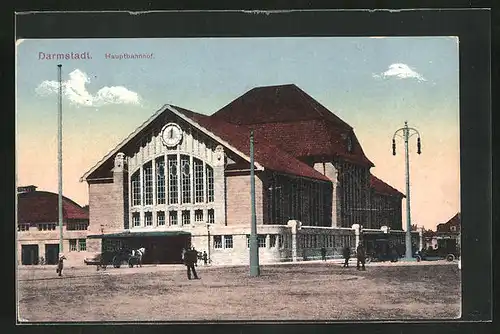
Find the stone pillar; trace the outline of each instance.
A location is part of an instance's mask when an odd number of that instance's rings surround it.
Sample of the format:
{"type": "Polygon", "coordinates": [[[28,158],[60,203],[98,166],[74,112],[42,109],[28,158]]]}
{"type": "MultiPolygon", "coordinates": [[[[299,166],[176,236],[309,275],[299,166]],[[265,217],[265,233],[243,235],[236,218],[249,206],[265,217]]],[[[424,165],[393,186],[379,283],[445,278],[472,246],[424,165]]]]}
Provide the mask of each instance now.
{"type": "Polygon", "coordinates": [[[215,150],[215,153],[213,161],[214,179],[214,203],[215,219],[215,223],[218,224],[226,225],[225,204],[225,196],[226,194],[224,174],[225,164],[225,157],[224,148],[220,145],[218,145],[215,150]]]}
{"type": "Polygon", "coordinates": [[[301,229],[301,222],[296,220],[291,220],[287,222],[287,224],[291,229],[291,237],[292,257],[292,261],[295,262],[297,261],[297,235],[297,231],[301,229]]]}
{"type": "Polygon", "coordinates": [[[127,171],[125,167],[126,162],[125,159],[125,154],[120,152],[115,156],[113,172],[113,190],[115,199],[116,207],[115,209],[116,215],[113,222],[110,222],[110,227],[114,230],[120,230],[124,229],[125,225],[126,215],[128,216],[128,207],[125,205],[129,202],[125,198],[125,196],[128,196],[127,192],[125,188],[125,183],[128,183],[128,175],[127,171]]]}
{"type": "Polygon", "coordinates": [[[355,248],[359,245],[360,239],[360,234],[361,226],[358,224],[354,224],[353,223],[352,228],[355,232],[355,248]]]}
{"type": "Polygon", "coordinates": [[[420,227],[422,228],[419,231],[419,249],[418,249],[419,251],[423,249],[424,247],[423,241],[424,243],[423,237],[424,227],[420,227]]]}
{"type": "Polygon", "coordinates": [[[338,172],[334,165],[330,162],[325,162],[327,163],[315,164],[315,169],[321,172],[326,176],[332,181],[332,205],[331,210],[332,220],[331,227],[337,227],[341,226],[341,222],[340,213],[341,213],[340,206],[341,203],[340,198],[339,186],[338,177],[338,172]]]}

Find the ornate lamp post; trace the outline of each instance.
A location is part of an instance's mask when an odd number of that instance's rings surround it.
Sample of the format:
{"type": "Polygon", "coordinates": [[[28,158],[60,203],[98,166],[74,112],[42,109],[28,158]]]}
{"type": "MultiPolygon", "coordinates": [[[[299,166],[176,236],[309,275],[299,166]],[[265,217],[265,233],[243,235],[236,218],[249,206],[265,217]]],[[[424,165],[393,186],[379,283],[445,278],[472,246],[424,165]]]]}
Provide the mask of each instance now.
{"type": "Polygon", "coordinates": [[[413,136],[413,135],[417,135],[417,153],[421,155],[421,143],[420,134],[417,129],[409,127],[406,120],[405,122],[405,126],[397,130],[396,131],[393,136],[392,143],[393,155],[396,155],[396,136],[403,138],[405,146],[405,160],[406,182],[406,211],[407,215],[406,234],[406,256],[405,256],[407,260],[413,258],[412,250],[411,227],[410,200],[410,187],[409,164],[409,153],[408,146],[409,138],[413,136]]]}

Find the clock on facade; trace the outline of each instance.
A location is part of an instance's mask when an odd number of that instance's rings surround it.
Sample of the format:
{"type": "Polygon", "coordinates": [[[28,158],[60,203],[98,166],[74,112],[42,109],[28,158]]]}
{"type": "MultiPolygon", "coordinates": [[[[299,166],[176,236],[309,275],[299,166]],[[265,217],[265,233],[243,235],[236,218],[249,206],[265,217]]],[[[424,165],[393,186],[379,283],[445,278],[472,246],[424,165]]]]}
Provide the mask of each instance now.
{"type": "Polygon", "coordinates": [[[162,140],[164,144],[168,147],[174,147],[179,144],[182,139],[182,131],[178,124],[172,123],[168,123],[162,128],[161,135],[162,140]]]}

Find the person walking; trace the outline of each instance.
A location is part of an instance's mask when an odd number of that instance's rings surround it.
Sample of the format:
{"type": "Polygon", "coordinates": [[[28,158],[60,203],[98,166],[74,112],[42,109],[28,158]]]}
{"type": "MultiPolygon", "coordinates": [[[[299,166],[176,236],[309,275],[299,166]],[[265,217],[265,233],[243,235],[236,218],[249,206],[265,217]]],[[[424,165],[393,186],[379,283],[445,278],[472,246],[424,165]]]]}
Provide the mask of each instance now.
{"type": "Polygon", "coordinates": [[[58,260],[58,264],[56,269],[56,273],[58,273],[58,276],[62,276],[63,267],[64,267],[63,261],[66,260],[65,256],[62,254],[61,253],[58,260]]]}
{"type": "Polygon", "coordinates": [[[202,256],[204,264],[205,265],[207,265],[208,261],[208,259],[206,251],[203,251],[203,255],[202,256]]]}
{"type": "Polygon", "coordinates": [[[366,270],[365,267],[365,261],[366,255],[365,250],[361,242],[358,244],[357,251],[357,270],[366,270]],[[360,266],[361,263],[361,268],[360,266]]]}
{"type": "Polygon", "coordinates": [[[326,249],[327,248],[323,247],[321,249],[321,257],[323,261],[326,261],[326,249]]]}
{"type": "Polygon", "coordinates": [[[348,267],[349,262],[351,253],[350,248],[347,246],[343,248],[343,252],[344,262],[343,267],[348,267]]]}
{"type": "Polygon", "coordinates": [[[190,281],[191,279],[192,273],[194,277],[194,279],[199,279],[195,268],[195,264],[197,260],[197,251],[193,248],[187,250],[184,256],[184,262],[187,268],[187,276],[190,281]]]}

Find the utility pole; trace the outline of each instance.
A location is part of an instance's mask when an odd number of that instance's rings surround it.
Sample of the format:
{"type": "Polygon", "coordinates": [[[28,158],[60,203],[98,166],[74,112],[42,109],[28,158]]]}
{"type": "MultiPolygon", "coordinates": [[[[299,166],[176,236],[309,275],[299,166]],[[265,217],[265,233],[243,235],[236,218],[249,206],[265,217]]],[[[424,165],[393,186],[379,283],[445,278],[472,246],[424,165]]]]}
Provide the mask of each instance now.
{"type": "Polygon", "coordinates": [[[409,127],[406,120],[405,122],[405,126],[399,129],[394,133],[392,141],[393,155],[396,155],[396,144],[395,137],[398,136],[403,138],[405,147],[405,166],[406,188],[406,213],[407,217],[406,232],[406,259],[409,260],[413,258],[412,246],[411,233],[411,222],[410,199],[410,182],[409,159],[409,152],[408,145],[410,137],[417,134],[417,153],[421,155],[421,143],[420,134],[417,129],[409,127]]]}
{"type": "Polygon", "coordinates": [[[251,191],[251,231],[249,243],[250,257],[250,276],[260,276],[259,257],[258,241],[257,232],[256,219],[255,196],[255,187],[254,164],[254,134],[252,130],[250,133],[250,173],[251,181],[250,179],[251,191]]]}
{"type": "Polygon", "coordinates": [[[58,208],[59,234],[59,254],[63,253],[63,212],[62,189],[62,77],[61,73],[62,69],[62,65],[60,64],[56,66],[58,66],[58,80],[59,84],[58,101],[58,208]]]}

